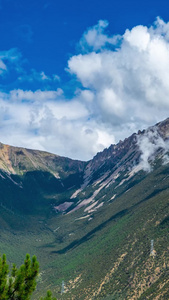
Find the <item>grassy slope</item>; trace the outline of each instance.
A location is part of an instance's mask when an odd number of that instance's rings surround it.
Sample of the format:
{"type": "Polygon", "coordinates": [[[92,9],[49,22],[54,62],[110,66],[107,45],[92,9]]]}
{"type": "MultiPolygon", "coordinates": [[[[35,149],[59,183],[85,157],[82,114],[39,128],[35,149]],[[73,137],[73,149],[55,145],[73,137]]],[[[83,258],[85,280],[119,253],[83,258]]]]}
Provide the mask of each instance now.
{"type": "Polygon", "coordinates": [[[23,216],[4,207],[0,206],[0,224],[1,228],[0,253],[6,253],[10,262],[22,263],[26,253],[36,254],[41,266],[41,273],[35,298],[43,294],[45,289],[50,288],[59,299],[156,299],[156,295],[161,295],[161,299],[168,299],[169,276],[168,272],[169,262],[168,254],[169,244],[168,234],[169,214],[169,177],[168,166],[159,165],[154,172],[147,175],[140,173],[116,189],[118,196],[113,201],[109,201],[114,193],[113,184],[109,189],[105,189],[105,205],[96,212],[92,220],[86,219],[77,220],[83,213],[81,209],[71,214],[65,215],[49,212],[43,215],[41,210],[36,216],[31,215],[23,216]],[[150,257],[150,240],[154,238],[154,247],[156,251],[156,257],[150,257]],[[65,281],[65,292],[61,297],[60,293],[62,280],[65,281]]]}

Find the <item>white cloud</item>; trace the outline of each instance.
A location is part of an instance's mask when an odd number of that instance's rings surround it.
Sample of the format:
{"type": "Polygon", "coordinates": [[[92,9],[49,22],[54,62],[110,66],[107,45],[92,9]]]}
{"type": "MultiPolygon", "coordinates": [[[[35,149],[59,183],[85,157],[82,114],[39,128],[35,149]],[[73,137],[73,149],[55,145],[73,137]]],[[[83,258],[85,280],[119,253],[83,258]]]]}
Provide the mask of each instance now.
{"type": "MultiPolygon", "coordinates": [[[[115,139],[110,130],[104,128],[104,126],[89,118],[89,113],[84,103],[80,102],[75,98],[70,101],[66,100],[61,89],[56,90],[58,91],[43,91],[39,90],[34,92],[31,91],[13,90],[9,94],[0,92],[0,113],[1,142],[17,146],[23,146],[28,148],[32,148],[50,151],[64,156],[68,156],[74,158],[82,158],[86,160],[92,157],[97,151],[101,151],[115,139]]],[[[86,97],[90,98],[90,92],[88,93],[84,91],[84,98],[86,97]]]]}
{"type": "Polygon", "coordinates": [[[6,72],[7,68],[3,61],[0,59],[0,74],[2,74],[5,70],[6,72]]]}
{"type": "Polygon", "coordinates": [[[55,91],[51,91],[53,90],[47,91],[37,90],[34,92],[30,90],[28,91],[20,90],[22,89],[14,90],[10,91],[9,95],[4,94],[6,98],[7,97],[10,101],[32,101],[39,102],[39,100],[42,104],[42,101],[46,101],[53,100],[57,99],[57,97],[62,95],[63,94],[63,90],[59,88],[55,91]]]}
{"type": "MultiPolygon", "coordinates": [[[[118,125],[136,123],[142,127],[155,123],[161,119],[167,117],[166,110],[169,106],[169,44],[168,40],[169,32],[169,24],[157,18],[155,24],[149,28],[141,25],[137,26],[130,30],[127,29],[120,39],[122,43],[117,44],[117,48],[113,50],[109,47],[103,49],[101,44],[100,51],[93,51],[86,54],[81,54],[71,57],[68,62],[69,72],[75,75],[85,88],[89,89],[95,96],[94,103],[95,101],[96,112],[104,122],[111,123],[115,121],[118,125]],[[109,114],[111,118],[106,117],[109,114]]],[[[105,22],[105,27],[98,25],[88,30],[87,35],[90,36],[90,32],[93,33],[93,29],[99,35],[101,29],[101,34],[104,35],[104,28],[108,25],[105,22]]],[[[87,42],[91,45],[91,41],[86,39],[87,42]]],[[[105,41],[107,38],[107,34],[105,34],[105,41]]]]}
{"type": "Polygon", "coordinates": [[[137,168],[138,170],[141,169],[148,172],[152,170],[152,164],[150,164],[154,161],[157,150],[161,149],[162,151],[162,155],[164,164],[168,163],[169,159],[167,153],[169,150],[169,144],[168,140],[164,140],[160,135],[156,127],[154,127],[147,130],[141,135],[137,137],[137,143],[141,152],[141,155],[139,165],[137,168]]]}
{"type": "Polygon", "coordinates": [[[97,25],[94,26],[88,29],[83,35],[81,39],[79,44],[80,44],[82,50],[86,52],[87,51],[92,49],[92,50],[96,51],[103,47],[107,44],[115,45],[120,37],[119,35],[115,35],[111,37],[105,34],[104,30],[107,28],[108,24],[109,24],[107,20],[100,20],[97,25]]]}
{"type": "Polygon", "coordinates": [[[49,78],[44,72],[43,70],[40,74],[42,80],[49,80],[49,78]]]}
{"type": "Polygon", "coordinates": [[[5,51],[0,51],[0,74],[2,75],[6,73],[10,67],[12,67],[16,69],[16,71],[21,70],[21,66],[17,63],[20,61],[22,55],[21,54],[16,48],[12,48],[12,49],[5,51]]]}
{"type": "Polygon", "coordinates": [[[125,41],[127,41],[131,47],[135,47],[139,50],[137,51],[145,51],[147,48],[149,44],[150,40],[150,34],[147,27],[143,26],[139,25],[141,26],[134,27],[131,31],[127,29],[123,37],[125,41]]]}
{"type": "Polygon", "coordinates": [[[124,110],[124,104],[123,102],[114,91],[113,89],[109,88],[105,88],[100,92],[99,97],[100,107],[105,114],[108,115],[112,116],[113,115],[120,116],[123,114],[124,110]]]}
{"type": "MultiPolygon", "coordinates": [[[[73,97],[67,99],[64,93],[64,89],[43,90],[39,89],[35,91],[19,89],[14,89],[8,93],[0,92],[0,112],[1,142],[46,150],[74,158],[89,159],[98,151],[126,137],[139,129],[145,128],[159,121],[168,117],[169,100],[169,24],[158,18],[151,27],[139,25],[125,31],[123,35],[109,35],[106,31],[109,22],[101,19],[98,24],[87,30],[80,41],[81,53],[71,57],[68,62],[68,72],[77,79],[78,83],[73,97]]],[[[8,68],[7,62],[18,61],[17,51],[0,53],[0,71],[2,75],[8,68]]],[[[32,69],[32,77],[27,75],[32,81],[39,80],[46,82],[52,81],[58,83],[60,78],[56,75],[46,75],[43,71],[39,73],[32,69]]],[[[151,146],[142,158],[143,163],[149,160],[149,155],[153,155],[154,151],[151,146]]]]}
{"type": "Polygon", "coordinates": [[[69,72],[72,74],[76,74],[77,78],[81,81],[84,87],[88,87],[92,86],[95,81],[96,83],[97,78],[95,78],[99,76],[100,73],[102,76],[102,61],[100,55],[94,52],[89,54],[83,55],[81,54],[77,56],[73,56],[68,62],[69,72]]]}
{"type": "Polygon", "coordinates": [[[21,75],[18,79],[23,82],[45,82],[60,81],[60,77],[59,76],[55,74],[51,76],[47,75],[44,71],[38,72],[34,69],[31,69],[31,71],[26,73],[26,72],[22,74],[21,75]]]}
{"type": "Polygon", "coordinates": [[[56,74],[53,74],[53,80],[58,81],[60,81],[60,77],[56,74]]]}
{"type": "Polygon", "coordinates": [[[19,52],[17,48],[11,48],[10,50],[4,51],[0,51],[0,57],[1,59],[5,59],[12,62],[16,62],[16,61],[20,60],[20,59],[22,56],[20,52],[19,52]]]}

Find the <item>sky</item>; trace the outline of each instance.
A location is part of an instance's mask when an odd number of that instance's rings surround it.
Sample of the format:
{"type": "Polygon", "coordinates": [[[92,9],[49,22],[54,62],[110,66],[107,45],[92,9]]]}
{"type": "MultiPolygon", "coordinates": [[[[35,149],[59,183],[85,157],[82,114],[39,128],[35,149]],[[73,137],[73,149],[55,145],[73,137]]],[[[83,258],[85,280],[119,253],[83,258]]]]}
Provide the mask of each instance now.
{"type": "Polygon", "coordinates": [[[146,128],[168,117],[169,105],[169,5],[168,1],[139,1],[88,0],[84,1],[74,0],[70,1],[66,0],[59,1],[55,0],[0,0],[0,142],[11,145],[47,151],[74,159],[89,160],[98,152],[111,145],[119,142],[140,129],[146,128]]]}

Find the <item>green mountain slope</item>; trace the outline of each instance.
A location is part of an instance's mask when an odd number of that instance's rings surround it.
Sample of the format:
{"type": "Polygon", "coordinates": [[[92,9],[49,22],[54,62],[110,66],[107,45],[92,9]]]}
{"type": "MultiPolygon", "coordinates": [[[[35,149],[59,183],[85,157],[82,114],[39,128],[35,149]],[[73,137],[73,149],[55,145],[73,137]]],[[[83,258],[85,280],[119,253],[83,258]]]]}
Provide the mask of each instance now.
{"type": "Polygon", "coordinates": [[[26,253],[36,254],[41,266],[41,272],[36,293],[34,299],[44,294],[44,290],[50,288],[59,299],[169,299],[169,239],[168,235],[169,215],[169,166],[168,154],[169,118],[153,127],[132,136],[98,154],[89,162],[80,162],[56,156],[48,153],[1,145],[0,160],[1,171],[0,176],[0,253],[6,252],[9,262],[21,263],[26,253]]]}

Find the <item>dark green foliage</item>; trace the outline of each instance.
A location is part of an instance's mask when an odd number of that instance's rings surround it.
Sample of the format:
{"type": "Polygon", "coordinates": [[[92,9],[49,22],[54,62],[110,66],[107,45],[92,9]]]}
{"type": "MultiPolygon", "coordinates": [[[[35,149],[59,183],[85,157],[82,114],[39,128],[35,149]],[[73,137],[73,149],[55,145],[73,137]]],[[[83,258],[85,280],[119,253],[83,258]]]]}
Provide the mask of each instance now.
{"type": "MultiPolygon", "coordinates": [[[[12,270],[10,276],[8,275],[9,273],[9,269],[8,265],[6,261],[6,256],[7,255],[3,254],[2,259],[0,256],[0,300],[29,300],[32,294],[36,287],[36,280],[39,273],[39,264],[36,258],[36,256],[33,256],[31,261],[29,253],[28,255],[27,253],[23,266],[22,264],[18,270],[15,264],[13,264],[12,270]]],[[[41,300],[55,300],[57,299],[52,297],[52,293],[48,290],[47,295],[44,299],[42,297],[41,300]]]]}
{"type": "Polygon", "coordinates": [[[8,270],[8,266],[6,262],[6,257],[4,254],[1,259],[0,257],[0,299],[8,299],[6,298],[7,286],[7,278],[8,270]]]}
{"type": "Polygon", "coordinates": [[[47,291],[47,293],[46,297],[43,298],[43,297],[39,300],[56,300],[56,298],[52,297],[52,295],[51,291],[47,291]]]}
{"type": "MultiPolygon", "coordinates": [[[[39,154],[33,151],[19,151],[13,158],[13,166],[17,170],[16,174],[10,175],[2,170],[0,174],[0,246],[2,253],[6,253],[10,261],[14,261],[20,265],[25,253],[36,253],[40,262],[41,270],[36,291],[32,295],[31,300],[54,300],[50,291],[46,292],[49,287],[54,292],[58,299],[66,300],[103,299],[107,300],[132,299],[169,299],[169,261],[168,257],[169,241],[168,236],[169,214],[169,165],[163,165],[160,156],[154,161],[152,172],[148,173],[141,171],[135,173],[131,172],[133,167],[139,162],[139,153],[132,137],[96,156],[88,165],[83,178],[84,164],[46,154],[39,154]],[[66,202],[73,202],[67,210],[57,210],[57,207],[66,202]],[[150,247],[152,238],[154,242],[155,256],[150,256],[150,247]],[[76,208],[82,201],[87,199],[92,200],[88,205],[76,208]],[[84,182],[83,188],[74,199],[72,196],[84,182]],[[60,293],[63,279],[65,284],[64,293],[60,293]],[[74,212],[68,213],[74,208],[74,212]]],[[[13,278],[17,277],[18,271],[15,265],[9,278],[2,275],[9,272],[3,257],[1,261],[2,278],[1,293],[6,295],[6,287],[13,288],[13,278]]],[[[29,263],[27,262],[21,273],[20,282],[25,267],[29,269],[29,263]]],[[[17,297],[12,299],[30,299],[17,297]]]]}
{"type": "Polygon", "coordinates": [[[38,275],[39,271],[39,264],[37,261],[36,256],[33,256],[31,261],[29,253],[28,255],[27,253],[23,266],[22,264],[18,269],[14,264],[10,275],[9,277],[8,273],[9,275],[9,268],[7,263],[5,253],[0,260],[0,299],[3,300],[9,299],[12,300],[29,300],[32,293],[35,290],[36,286],[36,279],[38,275]]]}

